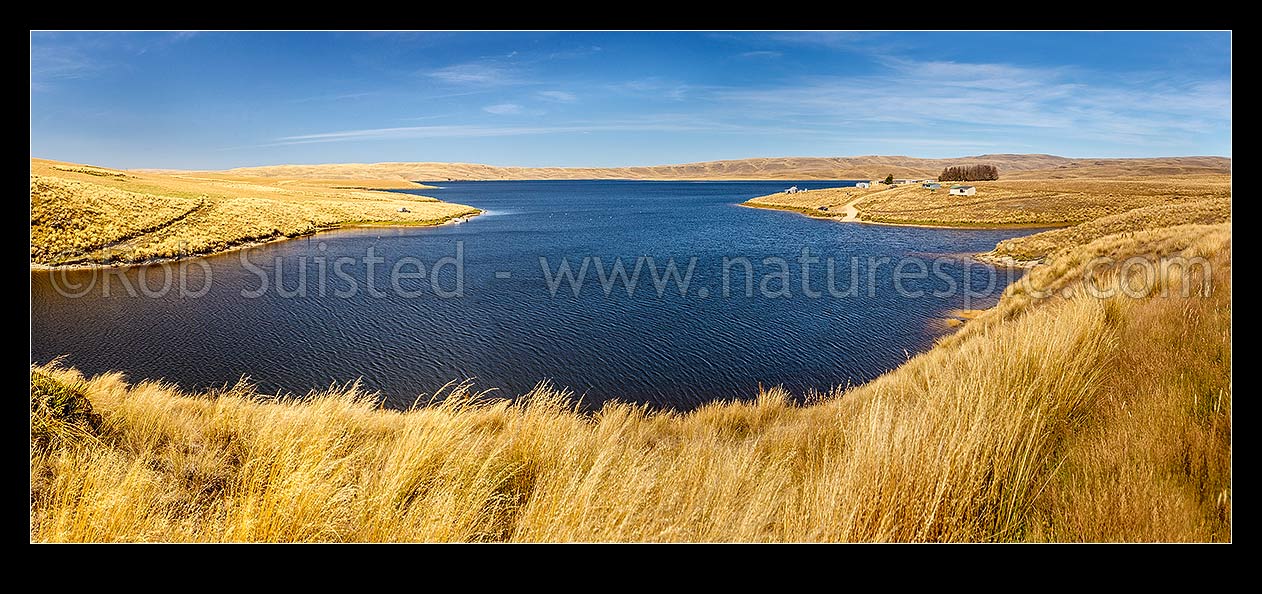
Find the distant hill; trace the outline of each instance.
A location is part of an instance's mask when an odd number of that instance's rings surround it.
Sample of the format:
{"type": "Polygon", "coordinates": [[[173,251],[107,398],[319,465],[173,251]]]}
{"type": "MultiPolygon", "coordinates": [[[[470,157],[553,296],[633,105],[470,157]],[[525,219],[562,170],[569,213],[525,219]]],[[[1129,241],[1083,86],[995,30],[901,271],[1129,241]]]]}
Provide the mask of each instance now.
{"type": "Polygon", "coordinates": [[[543,168],[507,167],[465,163],[416,162],[391,162],[364,164],[280,165],[231,169],[226,172],[232,175],[324,179],[393,179],[423,181],[541,179],[631,179],[664,180],[777,179],[870,179],[892,174],[896,177],[934,177],[947,165],[992,164],[998,166],[1002,179],[1054,179],[1058,178],[1178,176],[1231,173],[1231,159],[1223,157],[1171,157],[1132,159],[1075,159],[1043,154],[989,154],[944,159],[930,159],[901,156],[813,157],[756,158],[641,167],[587,168],[547,167],[543,168]]]}

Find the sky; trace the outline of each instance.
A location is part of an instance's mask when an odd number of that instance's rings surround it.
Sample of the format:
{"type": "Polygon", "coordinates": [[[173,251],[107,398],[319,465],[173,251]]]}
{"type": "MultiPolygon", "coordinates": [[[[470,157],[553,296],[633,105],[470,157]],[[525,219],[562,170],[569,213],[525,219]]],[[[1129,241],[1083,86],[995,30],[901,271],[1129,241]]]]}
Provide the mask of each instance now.
{"type": "Polygon", "coordinates": [[[67,32],[31,32],[31,156],[122,168],[223,168],[268,164],[402,161],[449,161],[511,166],[630,166],[755,157],[889,155],[941,158],[990,153],[1045,153],[1076,157],[1231,156],[1231,35],[1226,32],[67,32]]]}

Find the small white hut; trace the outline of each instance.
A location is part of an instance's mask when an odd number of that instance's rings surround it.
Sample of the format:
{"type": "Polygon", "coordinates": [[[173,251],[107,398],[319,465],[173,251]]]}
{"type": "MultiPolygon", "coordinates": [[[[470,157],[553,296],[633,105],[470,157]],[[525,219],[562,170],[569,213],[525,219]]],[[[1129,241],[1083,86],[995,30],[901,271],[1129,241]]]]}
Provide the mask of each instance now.
{"type": "Polygon", "coordinates": [[[957,185],[950,187],[950,195],[973,195],[976,193],[976,189],[974,186],[957,185]]]}

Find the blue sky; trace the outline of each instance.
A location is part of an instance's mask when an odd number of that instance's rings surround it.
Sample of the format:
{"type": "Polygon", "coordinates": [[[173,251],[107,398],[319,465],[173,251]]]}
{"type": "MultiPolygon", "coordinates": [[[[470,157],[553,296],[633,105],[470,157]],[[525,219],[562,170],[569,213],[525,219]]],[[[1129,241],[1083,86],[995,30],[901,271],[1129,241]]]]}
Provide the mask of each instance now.
{"type": "Polygon", "coordinates": [[[931,157],[1007,152],[1089,157],[1231,155],[1231,34],[1222,32],[1119,33],[711,32],[266,33],[252,32],[34,32],[31,36],[31,155],[115,167],[221,168],[264,164],[399,161],[454,161],[527,166],[597,166],[642,165],[753,157],[891,154],[931,157]]]}

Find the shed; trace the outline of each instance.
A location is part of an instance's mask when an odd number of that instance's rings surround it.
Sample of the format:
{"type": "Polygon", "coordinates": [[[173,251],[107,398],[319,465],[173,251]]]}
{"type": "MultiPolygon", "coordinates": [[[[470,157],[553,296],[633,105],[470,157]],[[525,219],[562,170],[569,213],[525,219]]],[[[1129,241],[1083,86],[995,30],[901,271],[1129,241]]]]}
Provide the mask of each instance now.
{"type": "Polygon", "coordinates": [[[858,188],[870,188],[871,186],[871,182],[867,181],[861,181],[856,183],[855,187],[858,188]]]}
{"type": "Polygon", "coordinates": [[[969,186],[958,185],[950,187],[950,194],[955,195],[974,195],[976,192],[976,188],[973,186],[969,186]]]}
{"type": "Polygon", "coordinates": [[[922,187],[926,189],[935,190],[940,189],[940,184],[935,182],[926,182],[922,184],[922,187]]]}

